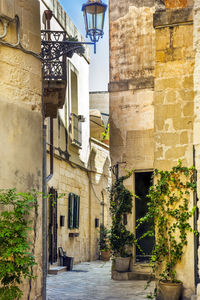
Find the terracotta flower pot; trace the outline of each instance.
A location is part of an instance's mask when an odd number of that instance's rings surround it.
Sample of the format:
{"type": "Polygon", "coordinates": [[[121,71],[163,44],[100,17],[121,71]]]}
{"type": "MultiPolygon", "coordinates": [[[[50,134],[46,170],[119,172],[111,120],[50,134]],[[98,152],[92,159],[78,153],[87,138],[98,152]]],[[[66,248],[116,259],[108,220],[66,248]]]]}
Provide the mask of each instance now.
{"type": "Polygon", "coordinates": [[[109,261],[110,259],[110,251],[101,251],[101,257],[100,255],[101,259],[101,260],[105,261],[109,261]]]}
{"type": "Polygon", "coordinates": [[[161,281],[159,282],[160,294],[161,300],[179,300],[181,295],[182,289],[182,283],[173,283],[166,281],[161,281]]]}
{"type": "Polygon", "coordinates": [[[130,257],[115,257],[115,270],[119,272],[125,272],[129,271],[130,261],[130,257]]]}

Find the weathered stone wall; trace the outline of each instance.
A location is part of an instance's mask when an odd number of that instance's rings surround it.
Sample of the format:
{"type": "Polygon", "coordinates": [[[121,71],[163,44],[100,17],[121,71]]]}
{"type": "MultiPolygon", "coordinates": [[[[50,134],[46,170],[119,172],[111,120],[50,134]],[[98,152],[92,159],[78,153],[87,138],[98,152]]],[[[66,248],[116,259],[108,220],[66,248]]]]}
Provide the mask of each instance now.
{"type": "MultiPolygon", "coordinates": [[[[0,188],[12,188],[16,187],[18,191],[30,191],[34,189],[41,192],[42,188],[42,125],[41,102],[41,61],[30,54],[27,54],[17,49],[4,46],[0,44],[0,129],[1,144],[0,157],[0,188]]],[[[21,32],[20,37],[22,45],[28,50],[40,53],[40,15],[39,4],[37,0],[23,0],[7,1],[1,0],[0,13],[12,18],[18,14],[21,26],[21,32]]],[[[24,294],[23,299],[41,299],[42,288],[41,284],[42,270],[42,260],[41,209],[41,199],[39,199],[39,206],[34,249],[33,251],[36,258],[37,264],[35,268],[35,274],[37,278],[23,284],[23,288],[24,294]]],[[[11,23],[8,28],[8,33],[5,39],[8,43],[16,44],[16,23],[11,23]]],[[[0,24],[1,33],[3,32],[2,25],[0,24]]],[[[33,235],[31,235],[31,241],[33,241],[33,235]]]]}
{"type": "MultiPolygon", "coordinates": [[[[154,16],[154,24],[156,31],[156,38],[155,42],[156,46],[155,71],[154,118],[154,139],[155,153],[154,167],[163,170],[168,169],[177,164],[178,159],[183,160],[183,165],[188,166],[193,165],[193,144],[194,110],[194,90],[193,83],[194,61],[193,38],[193,14],[192,7],[187,7],[187,1],[177,1],[178,10],[175,9],[176,2],[166,1],[166,6],[167,10],[156,12],[154,16]]],[[[181,262],[176,268],[178,278],[184,283],[184,299],[189,299],[194,292],[194,251],[193,247],[194,243],[192,234],[189,234],[188,247],[183,251],[185,252],[181,262]]],[[[193,198],[192,196],[190,206],[193,207],[193,198]]]]}
{"type": "MultiPolygon", "coordinates": [[[[199,157],[200,149],[200,99],[200,75],[199,77],[200,71],[200,37],[199,33],[200,15],[200,2],[199,0],[195,0],[194,3],[194,38],[193,42],[195,53],[194,77],[194,116],[193,141],[195,149],[195,157],[197,173],[197,194],[198,200],[200,197],[200,172],[199,174],[200,166],[200,161],[199,157]]],[[[198,283],[197,294],[197,299],[200,300],[200,286],[198,283]]],[[[200,254],[200,248],[198,248],[198,271],[200,262],[199,260],[200,254]]],[[[198,219],[197,223],[197,227],[199,231],[200,225],[200,219],[198,219]]],[[[199,206],[199,202],[197,202],[198,207],[199,206]]]]}
{"type": "MultiPolygon", "coordinates": [[[[58,194],[62,194],[65,195],[58,199],[58,223],[59,225],[60,215],[65,216],[65,225],[61,228],[58,224],[58,247],[62,247],[66,251],[68,256],[73,256],[75,263],[86,261],[94,260],[99,258],[99,249],[98,244],[100,229],[100,227],[95,228],[95,218],[99,219],[99,226],[104,221],[105,226],[110,225],[109,208],[109,197],[107,189],[111,178],[109,169],[110,165],[109,150],[108,146],[94,139],[91,139],[90,155],[87,168],[83,166],[78,158],[78,154],[74,155],[69,158],[65,158],[66,148],[66,144],[64,124],[61,123],[58,134],[56,123],[59,121],[55,118],[54,123],[54,145],[56,149],[54,155],[54,173],[52,178],[47,185],[57,190],[58,194]],[[70,192],[80,196],[80,224],[78,229],[68,229],[68,196],[70,192]],[[79,233],[79,236],[70,238],[68,233],[79,233]],[[59,153],[58,147],[61,147],[59,153]]],[[[47,160],[49,165],[49,154],[47,160]]]]}
{"type": "MultiPolygon", "coordinates": [[[[134,168],[138,170],[169,169],[176,164],[178,159],[182,159],[184,165],[191,166],[194,162],[193,156],[196,152],[195,158],[197,170],[200,165],[198,154],[200,149],[199,130],[199,62],[199,15],[200,2],[191,0],[130,1],[110,1],[110,82],[109,86],[110,94],[111,143],[110,144],[112,165],[118,161],[125,161],[129,169],[134,168]],[[154,3],[156,10],[153,18],[154,3]],[[193,13],[194,15],[195,26],[193,26],[193,13]],[[195,144],[195,153],[192,149],[195,144]],[[140,20],[137,19],[140,14],[140,20]],[[193,3],[195,8],[193,11],[193,3]],[[155,40],[154,32],[155,27],[155,40]]],[[[178,278],[184,282],[184,299],[189,299],[194,292],[195,285],[194,274],[194,246],[192,233],[189,237],[188,245],[181,264],[177,268],[178,278]]],[[[127,183],[131,189],[134,178],[127,183]]],[[[195,199],[191,199],[191,208],[195,199]]],[[[135,221],[133,217],[133,232],[135,221]]],[[[200,186],[198,182],[198,195],[200,186]]]]}
{"type": "Polygon", "coordinates": [[[155,14],[154,19],[154,24],[156,28],[156,53],[155,76],[155,95],[154,99],[155,117],[155,160],[154,167],[162,169],[169,168],[176,164],[178,158],[182,159],[184,164],[188,165],[192,165],[193,130],[194,108],[193,76],[194,66],[193,35],[192,14],[191,9],[187,9],[187,11],[161,12],[155,14]],[[172,17],[175,23],[182,21],[189,22],[185,25],[175,26],[169,26],[172,21],[172,17]],[[187,14],[183,21],[181,13],[187,14]],[[164,21],[164,27],[163,25],[162,21],[164,21]],[[175,19],[177,15],[177,20],[175,19]]]}
{"type": "Polygon", "coordinates": [[[153,167],[153,124],[154,116],[152,103],[153,99],[154,73],[154,34],[153,23],[154,1],[110,1],[110,81],[109,85],[110,97],[110,145],[112,165],[118,161],[126,161],[128,168],[147,169],[153,167]]]}

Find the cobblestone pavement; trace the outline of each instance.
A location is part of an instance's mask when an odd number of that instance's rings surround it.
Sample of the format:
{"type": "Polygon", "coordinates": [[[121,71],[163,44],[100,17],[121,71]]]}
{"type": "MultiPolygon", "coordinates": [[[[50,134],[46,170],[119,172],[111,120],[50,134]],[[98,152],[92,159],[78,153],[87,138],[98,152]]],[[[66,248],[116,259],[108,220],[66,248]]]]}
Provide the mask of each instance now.
{"type": "MultiPolygon", "coordinates": [[[[143,289],[146,283],[145,281],[117,281],[111,280],[111,262],[94,261],[96,262],[87,262],[75,265],[72,272],[64,272],[57,275],[48,275],[47,280],[47,299],[50,300],[120,300],[138,300],[147,299],[147,291],[143,289]]],[[[151,288],[153,289],[153,285],[151,288]]]]}

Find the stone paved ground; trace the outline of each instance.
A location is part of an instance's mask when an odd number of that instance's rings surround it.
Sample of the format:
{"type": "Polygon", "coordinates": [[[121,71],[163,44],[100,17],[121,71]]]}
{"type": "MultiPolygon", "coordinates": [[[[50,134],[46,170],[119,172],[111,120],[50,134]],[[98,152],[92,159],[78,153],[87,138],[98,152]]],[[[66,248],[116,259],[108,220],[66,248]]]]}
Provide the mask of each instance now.
{"type": "Polygon", "coordinates": [[[47,282],[47,290],[48,300],[115,300],[138,300],[147,299],[146,297],[147,291],[144,291],[145,281],[117,281],[111,280],[111,262],[94,261],[96,262],[87,262],[75,265],[72,272],[64,272],[57,275],[48,275],[47,282]]]}

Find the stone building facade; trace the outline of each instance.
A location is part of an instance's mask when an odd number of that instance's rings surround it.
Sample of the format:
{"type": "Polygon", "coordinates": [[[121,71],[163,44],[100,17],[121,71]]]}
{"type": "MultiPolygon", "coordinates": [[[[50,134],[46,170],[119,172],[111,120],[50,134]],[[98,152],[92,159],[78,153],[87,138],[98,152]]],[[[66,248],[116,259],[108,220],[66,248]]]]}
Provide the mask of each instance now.
{"type": "MultiPolygon", "coordinates": [[[[0,126],[0,133],[2,146],[0,152],[0,189],[16,188],[19,192],[29,192],[35,190],[42,193],[42,159],[43,155],[42,144],[42,90],[41,61],[37,55],[41,50],[39,2],[34,0],[2,0],[0,3],[0,29],[1,33],[0,44],[0,126]],[[4,24],[8,24],[7,33],[3,39],[4,24]],[[16,24],[20,24],[20,32],[16,24]],[[18,19],[14,18],[17,14],[18,19]],[[19,36],[17,40],[17,33],[19,36]]],[[[23,299],[41,299],[42,290],[42,202],[39,198],[39,203],[38,214],[35,232],[30,237],[33,242],[33,247],[31,250],[35,256],[37,264],[34,268],[34,274],[37,276],[35,280],[31,279],[30,282],[26,280],[22,287],[24,294],[23,299]]]]}
{"type": "Polygon", "coordinates": [[[67,60],[68,82],[44,82],[44,71],[42,75],[41,42],[41,31],[45,24],[44,10],[51,10],[53,15],[51,25],[53,30],[65,30],[67,35],[77,36],[80,42],[83,38],[57,0],[40,1],[36,0],[0,0],[0,121],[2,146],[0,152],[0,189],[15,188],[22,193],[35,190],[42,194],[46,190],[50,194],[48,198],[42,197],[38,199],[39,203],[37,220],[35,230],[29,237],[34,242],[31,250],[36,259],[37,264],[34,268],[35,279],[25,280],[22,287],[23,291],[23,299],[42,299],[45,295],[45,266],[43,241],[45,237],[42,230],[47,222],[47,263],[59,262],[58,247],[62,247],[69,256],[73,256],[75,262],[91,260],[99,258],[98,244],[100,223],[108,224],[108,198],[107,187],[110,181],[110,172],[109,147],[90,136],[89,99],[89,51],[88,46],[82,58],[76,54],[67,60]],[[43,124],[47,126],[47,144],[44,148],[45,137],[43,124]],[[50,138],[50,127],[53,123],[53,144],[50,138]],[[47,201],[47,220],[45,219],[44,199],[47,201]],[[49,161],[53,158],[53,171],[49,161]],[[72,204],[76,206],[76,213],[72,208],[72,204]],[[51,121],[47,116],[53,114],[51,121]],[[46,172],[49,176],[46,184],[46,172]],[[64,96],[62,106],[60,99],[64,96]],[[53,157],[50,150],[53,146],[53,157]],[[44,165],[47,160],[47,171],[44,165]]]}
{"type": "MultiPolygon", "coordinates": [[[[56,204],[52,206],[52,201],[50,196],[47,203],[48,215],[48,230],[47,234],[48,242],[48,258],[49,264],[59,263],[58,247],[62,247],[69,257],[74,257],[74,263],[85,261],[94,260],[99,258],[99,248],[98,243],[100,232],[100,224],[109,225],[109,200],[107,187],[110,185],[110,168],[109,147],[96,139],[90,133],[90,109],[89,86],[89,50],[87,46],[84,56],[80,56],[75,53],[71,58],[67,58],[66,69],[67,67],[67,79],[66,94],[63,108],[58,110],[58,114],[53,120],[53,173],[51,174],[51,168],[50,163],[51,159],[50,150],[51,145],[50,118],[46,118],[47,130],[47,175],[52,174],[51,178],[47,184],[48,192],[55,194],[56,204]],[[74,199],[79,199],[78,207],[74,199]]],[[[51,31],[60,31],[65,30],[68,36],[77,36],[80,42],[83,38],[58,1],[45,0],[41,1],[41,24],[43,19],[44,11],[50,9],[53,14],[50,24],[51,31]]],[[[41,28],[44,29],[44,23],[41,28]]]]}
{"type": "MultiPolygon", "coordinates": [[[[166,170],[175,165],[179,157],[186,166],[196,165],[198,176],[198,198],[199,196],[199,143],[199,62],[199,15],[200,1],[185,0],[173,1],[130,0],[128,1],[110,1],[110,82],[109,86],[110,96],[110,130],[111,134],[110,147],[112,165],[118,162],[125,162],[128,169],[135,169],[135,173],[131,181],[136,193],[141,193],[141,186],[150,186],[150,175],[155,168],[166,170]]],[[[182,262],[178,265],[177,270],[178,278],[184,282],[184,299],[189,299],[194,293],[199,281],[199,251],[192,234],[190,233],[188,245],[182,262]]],[[[138,217],[138,211],[140,207],[136,198],[133,219],[133,231],[135,231],[135,221],[134,216],[138,217]]],[[[134,257],[136,262],[142,261],[136,251],[134,257]]],[[[192,197],[190,205],[191,207],[196,203],[196,199],[192,197]]],[[[194,222],[199,229],[199,223],[195,218],[194,222]]],[[[145,194],[143,194],[144,201],[141,205],[145,206],[145,194]]]]}

